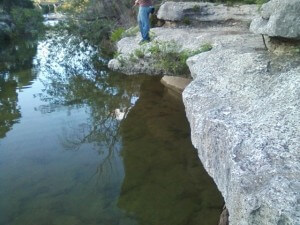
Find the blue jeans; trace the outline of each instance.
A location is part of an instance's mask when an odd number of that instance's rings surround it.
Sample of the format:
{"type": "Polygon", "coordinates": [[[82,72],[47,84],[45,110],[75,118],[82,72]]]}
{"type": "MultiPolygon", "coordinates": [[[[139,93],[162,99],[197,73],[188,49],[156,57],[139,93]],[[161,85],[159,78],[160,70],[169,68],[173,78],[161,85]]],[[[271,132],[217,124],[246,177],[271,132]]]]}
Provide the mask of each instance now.
{"type": "Polygon", "coordinates": [[[149,41],[150,39],[149,35],[150,27],[150,23],[149,16],[151,11],[153,7],[151,6],[141,6],[139,7],[138,20],[139,26],[143,41],[149,41]]]}

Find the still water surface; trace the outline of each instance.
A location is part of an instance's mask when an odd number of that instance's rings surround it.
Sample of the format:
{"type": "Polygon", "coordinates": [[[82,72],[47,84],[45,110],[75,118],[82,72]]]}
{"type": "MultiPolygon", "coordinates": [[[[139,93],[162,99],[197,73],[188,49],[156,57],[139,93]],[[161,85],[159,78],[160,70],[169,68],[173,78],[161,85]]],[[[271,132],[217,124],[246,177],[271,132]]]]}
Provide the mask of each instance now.
{"type": "Polygon", "coordinates": [[[189,126],[186,119],[182,102],[170,95],[160,83],[160,78],[143,76],[127,76],[108,71],[96,54],[96,50],[90,46],[66,35],[59,39],[52,30],[42,42],[21,42],[11,46],[2,46],[0,54],[0,225],[216,225],[219,217],[223,201],[213,182],[203,168],[191,143],[189,126]]]}

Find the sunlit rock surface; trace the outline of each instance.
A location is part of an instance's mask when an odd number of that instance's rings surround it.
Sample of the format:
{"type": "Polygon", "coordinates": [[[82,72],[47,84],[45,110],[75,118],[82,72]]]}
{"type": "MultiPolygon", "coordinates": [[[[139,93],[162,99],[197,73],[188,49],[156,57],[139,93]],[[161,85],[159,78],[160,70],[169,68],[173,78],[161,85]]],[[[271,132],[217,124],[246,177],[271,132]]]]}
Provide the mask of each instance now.
{"type": "Polygon", "coordinates": [[[258,34],[263,34],[267,35],[271,37],[280,37],[292,39],[300,40],[300,0],[273,0],[261,6],[261,16],[257,17],[251,24],[250,30],[258,34]]]}
{"type": "Polygon", "coordinates": [[[117,47],[119,54],[117,57],[109,62],[108,67],[113,70],[122,72],[129,75],[135,74],[164,75],[172,75],[163,70],[153,66],[157,60],[149,54],[145,54],[142,58],[131,58],[137,49],[146,52],[156,42],[173,42],[180,46],[182,50],[194,50],[198,49],[205,44],[210,44],[215,48],[254,48],[263,49],[263,43],[261,37],[251,33],[246,28],[237,26],[237,27],[214,27],[202,28],[185,27],[171,28],[162,27],[150,29],[154,36],[152,42],[141,46],[138,44],[140,40],[140,35],[124,38],[117,43],[117,47]]]}
{"type": "Polygon", "coordinates": [[[199,156],[206,169],[213,178],[224,197],[230,215],[229,219],[231,225],[296,225],[300,224],[300,212],[299,208],[300,190],[300,90],[300,57],[285,59],[272,59],[265,52],[243,51],[231,49],[221,49],[201,54],[187,60],[194,80],[184,91],[183,95],[187,116],[191,125],[192,139],[193,144],[198,150],[199,156]]]}
{"type": "Polygon", "coordinates": [[[223,23],[228,21],[251,22],[252,18],[257,14],[257,5],[252,5],[230,6],[226,6],[222,4],[216,4],[205,2],[173,2],[165,2],[160,8],[158,12],[158,18],[163,20],[170,21],[183,21],[189,19],[193,21],[202,22],[213,22],[217,23],[221,22],[223,23]]]}
{"type": "Polygon", "coordinates": [[[257,13],[257,6],[249,5],[237,7],[229,7],[222,5],[215,5],[210,3],[178,2],[180,3],[167,2],[160,7],[158,14],[159,18],[167,21],[170,20],[175,21],[188,19],[192,22],[197,21],[189,26],[163,27],[151,29],[151,42],[141,46],[137,43],[141,40],[140,33],[131,37],[125,37],[117,43],[117,50],[119,54],[116,58],[111,60],[108,65],[110,69],[122,72],[129,75],[144,73],[151,75],[172,75],[163,69],[153,66],[158,60],[150,54],[145,54],[143,57],[137,58],[132,57],[137,49],[141,50],[145,52],[156,42],[173,42],[180,46],[181,50],[198,50],[202,45],[209,44],[216,48],[223,47],[238,47],[242,45],[249,46],[254,46],[261,49],[262,43],[260,37],[250,33],[247,25],[257,13]],[[202,22],[206,26],[197,26],[202,22]]]}
{"type": "MultiPolygon", "coordinates": [[[[298,53],[291,54],[282,52],[279,56],[269,52],[261,47],[257,47],[254,43],[262,43],[257,39],[248,37],[240,45],[234,40],[228,45],[219,46],[211,51],[190,58],[187,62],[194,80],[184,91],[183,95],[187,116],[191,125],[192,139],[194,145],[198,150],[199,156],[206,169],[213,178],[224,197],[229,213],[229,221],[231,225],[300,225],[300,219],[300,151],[300,90],[300,57],[298,53]]],[[[295,18],[294,22],[284,29],[286,33],[294,33],[295,26],[299,26],[298,18],[295,18]]],[[[285,17],[293,17],[297,4],[291,6],[291,15],[287,11],[285,17]]],[[[280,30],[283,24],[276,21],[274,30],[280,30]]],[[[269,13],[275,13],[285,7],[277,7],[269,13]]],[[[270,16],[271,21],[275,16],[270,16]]]]}

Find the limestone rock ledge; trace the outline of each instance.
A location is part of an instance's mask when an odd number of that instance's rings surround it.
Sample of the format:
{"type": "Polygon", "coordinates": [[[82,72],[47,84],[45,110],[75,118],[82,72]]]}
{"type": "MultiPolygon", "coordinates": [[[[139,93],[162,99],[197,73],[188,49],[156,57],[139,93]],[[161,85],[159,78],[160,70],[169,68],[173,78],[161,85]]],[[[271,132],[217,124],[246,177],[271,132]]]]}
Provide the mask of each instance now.
{"type": "Polygon", "coordinates": [[[113,70],[122,72],[129,75],[138,74],[161,75],[172,75],[161,69],[157,68],[153,66],[157,60],[150,55],[152,54],[146,54],[141,58],[132,59],[132,55],[137,49],[143,52],[147,52],[147,49],[151,47],[156,42],[174,42],[180,46],[182,50],[194,50],[199,48],[204,44],[211,44],[215,49],[240,48],[263,49],[263,43],[260,36],[251,33],[243,27],[230,27],[232,26],[217,27],[213,26],[213,27],[202,28],[186,27],[171,28],[165,27],[151,29],[151,33],[154,35],[152,42],[140,46],[138,43],[140,39],[140,34],[132,37],[126,37],[120,40],[117,44],[117,48],[119,55],[114,59],[110,60],[108,67],[113,70]]]}
{"type": "Polygon", "coordinates": [[[165,2],[159,9],[157,17],[162,20],[169,21],[182,21],[188,19],[199,22],[209,22],[216,23],[220,22],[224,24],[225,22],[229,21],[233,21],[249,23],[252,21],[253,17],[257,15],[257,6],[253,5],[228,6],[221,4],[217,4],[206,2],[171,2],[165,2]]]}
{"type": "Polygon", "coordinates": [[[242,51],[234,49],[216,49],[190,58],[187,62],[194,79],[188,87],[183,91],[183,98],[191,128],[192,140],[193,144],[198,150],[199,156],[205,168],[213,178],[223,195],[230,215],[229,219],[230,225],[300,225],[300,87],[300,56],[292,57],[285,61],[283,56],[273,60],[267,52],[249,51],[242,51]]]}
{"type": "Polygon", "coordinates": [[[174,28],[167,27],[153,28],[151,30],[152,42],[141,46],[138,44],[141,39],[140,34],[130,37],[126,37],[120,40],[117,44],[117,48],[119,55],[114,59],[109,62],[108,67],[113,70],[122,72],[129,75],[142,73],[152,75],[171,75],[163,69],[153,66],[157,59],[147,53],[142,56],[144,57],[136,58],[132,57],[136,50],[146,52],[156,42],[168,42],[173,41],[184,50],[196,50],[205,44],[210,44],[215,48],[237,48],[240,46],[254,48],[262,48],[262,43],[260,37],[249,32],[248,24],[257,14],[257,6],[253,5],[247,5],[236,7],[230,7],[220,4],[205,3],[185,2],[166,2],[159,8],[158,18],[180,24],[174,28]],[[182,26],[182,22],[187,19],[195,22],[191,25],[186,25],[182,26]]]}
{"type": "MultiPolygon", "coordinates": [[[[174,41],[186,49],[195,49],[205,43],[211,43],[213,50],[189,58],[187,61],[193,80],[186,88],[183,93],[183,99],[190,124],[193,145],[197,148],[201,160],[205,168],[216,183],[224,198],[229,214],[229,225],[300,225],[300,87],[300,58],[299,53],[292,55],[283,54],[279,55],[272,54],[265,49],[260,35],[251,34],[246,26],[240,23],[238,25],[217,23],[212,22],[210,26],[188,27],[176,27],[172,28],[164,27],[152,29],[155,41],[174,41]]],[[[137,44],[140,38],[139,35],[132,37],[127,37],[118,42],[118,50],[120,55],[109,63],[109,68],[129,74],[147,73],[153,75],[166,73],[162,70],[158,70],[153,66],[154,58],[150,55],[146,55],[134,62],[129,60],[132,53],[141,47],[137,44]]],[[[179,12],[180,15],[202,9],[193,5],[188,6],[190,10],[180,8],[185,12],[179,12]]],[[[180,7],[169,7],[166,11],[174,10],[177,14],[180,7]]],[[[150,42],[142,47],[146,49],[152,46],[150,42]]]]}

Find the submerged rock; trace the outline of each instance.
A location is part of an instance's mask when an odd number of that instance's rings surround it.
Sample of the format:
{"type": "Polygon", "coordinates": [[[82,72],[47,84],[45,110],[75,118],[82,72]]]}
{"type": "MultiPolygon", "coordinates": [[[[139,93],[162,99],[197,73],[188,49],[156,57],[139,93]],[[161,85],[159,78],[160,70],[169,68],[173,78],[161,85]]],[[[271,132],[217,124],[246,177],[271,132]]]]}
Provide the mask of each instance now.
{"type": "Polygon", "coordinates": [[[251,24],[250,29],[254,33],[267,35],[271,37],[280,37],[292,39],[300,40],[300,0],[272,0],[261,7],[261,16],[257,17],[251,24]]]}
{"type": "Polygon", "coordinates": [[[191,79],[179,77],[171,76],[164,76],[161,80],[161,82],[164,86],[181,95],[183,91],[186,87],[191,81],[191,79]]]}
{"type": "Polygon", "coordinates": [[[300,57],[285,59],[272,59],[266,52],[248,51],[242,51],[234,49],[220,49],[198,55],[188,60],[188,64],[194,80],[183,92],[183,99],[185,104],[187,116],[191,125],[192,141],[198,152],[201,160],[208,172],[214,179],[225,200],[229,213],[229,221],[231,225],[300,225],[300,212],[299,207],[300,191],[300,100],[300,57]]]}

